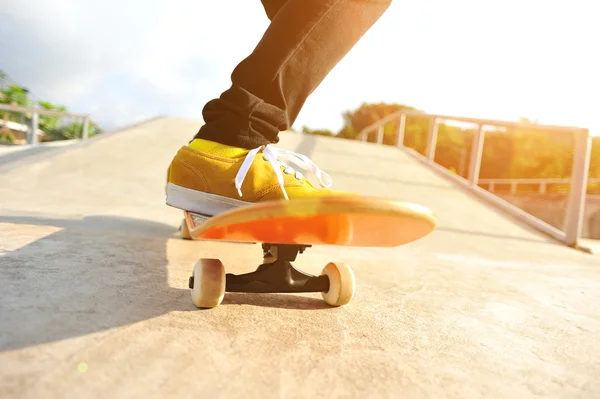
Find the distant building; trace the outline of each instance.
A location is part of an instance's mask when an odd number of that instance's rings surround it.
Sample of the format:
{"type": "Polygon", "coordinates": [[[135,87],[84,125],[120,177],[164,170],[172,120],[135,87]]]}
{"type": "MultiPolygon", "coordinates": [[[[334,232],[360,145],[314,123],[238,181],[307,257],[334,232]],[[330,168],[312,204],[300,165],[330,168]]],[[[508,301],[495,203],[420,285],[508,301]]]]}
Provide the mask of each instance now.
{"type": "MultiPolygon", "coordinates": [[[[30,129],[28,125],[12,121],[5,119],[0,119],[0,143],[8,143],[21,145],[27,143],[27,136],[30,129]]],[[[45,134],[42,130],[38,128],[37,131],[38,142],[52,141],[51,139],[45,135],[45,134]]]]}

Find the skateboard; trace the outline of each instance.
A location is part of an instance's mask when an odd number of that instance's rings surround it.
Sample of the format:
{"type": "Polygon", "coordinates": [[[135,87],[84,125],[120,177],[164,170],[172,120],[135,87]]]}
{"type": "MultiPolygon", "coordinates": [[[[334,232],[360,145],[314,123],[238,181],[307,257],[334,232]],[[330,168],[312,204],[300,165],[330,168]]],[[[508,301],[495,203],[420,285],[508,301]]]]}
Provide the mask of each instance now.
{"type": "Polygon", "coordinates": [[[181,227],[181,237],[187,239],[227,241],[237,243],[262,243],[263,262],[254,272],[238,275],[226,273],[222,262],[217,259],[200,259],[194,266],[189,282],[193,303],[199,308],[214,308],[221,303],[226,292],[267,293],[297,293],[320,292],[326,303],[332,306],[343,306],[350,302],[355,292],[355,275],[348,264],[340,262],[330,262],[324,268],[320,276],[314,276],[296,269],[292,264],[297,256],[313,245],[327,245],[377,247],[395,247],[415,241],[429,234],[436,228],[437,219],[430,210],[417,204],[382,198],[348,197],[310,198],[271,201],[251,204],[210,217],[184,210],[184,220],[181,227]]]}

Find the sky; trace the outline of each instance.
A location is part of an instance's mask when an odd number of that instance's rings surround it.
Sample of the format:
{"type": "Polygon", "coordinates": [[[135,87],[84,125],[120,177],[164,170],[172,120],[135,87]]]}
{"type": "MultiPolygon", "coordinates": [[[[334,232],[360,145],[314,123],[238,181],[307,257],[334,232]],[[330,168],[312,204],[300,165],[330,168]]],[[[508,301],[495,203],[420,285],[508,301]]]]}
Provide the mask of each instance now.
{"type": "MultiPolygon", "coordinates": [[[[309,98],[294,126],[338,130],[343,126],[342,113],[359,107],[362,102],[391,102],[407,104],[427,112],[515,121],[524,116],[542,123],[588,127],[594,135],[600,133],[600,20],[592,0],[394,0],[389,9],[330,73],[322,84],[309,98]]],[[[0,0],[0,67],[15,82],[28,88],[38,99],[66,105],[71,112],[89,113],[104,129],[112,129],[163,114],[200,119],[204,104],[228,88],[232,69],[252,51],[269,23],[259,0],[106,0],[99,2],[80,0],[0,0]]]]}

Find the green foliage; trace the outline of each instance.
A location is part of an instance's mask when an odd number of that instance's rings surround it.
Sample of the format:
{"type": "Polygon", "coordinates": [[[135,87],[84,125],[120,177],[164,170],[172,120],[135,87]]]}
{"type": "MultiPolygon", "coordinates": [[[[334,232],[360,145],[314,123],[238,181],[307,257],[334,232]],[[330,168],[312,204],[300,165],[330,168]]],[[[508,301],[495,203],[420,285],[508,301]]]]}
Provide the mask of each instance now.
{"type": "MultiPolygon", "coordinates": [[[[346,122],[344,128],[336,135],[343,138],[356,139],[359,133],[365,128],[377,121],[395,112],[402,110],[413,111],[417,111],[415,108],[400,104],[389,104],[383,103],[371,104],[363,103],[356,111],[347,111],[343,113],[343,117],[346,122]]],[[[368,139],[368,141],[372,142],[376,141],[376,134],[371,134],[368,139]]],[[[386,134],[393,134],[392,130],[386,127],[386,134]]]]}
{"type": "Polygon", "coordinates": [[[0,142],[12,143],[14,142],[13,135],[0,131],[0,142]]]}
{"type": "MultiPolygon", "coordinates": [[[[29,104],[28,92],[25,88],[15,85],[10,84],[5,88],[0,88],[0,104],[9,104],[23,106],[28,106],[29,104]]],[[[21,113],[6,111],[0,111],[0,118],[2,119],[7,118],[12,121],[20,121],[21,117],[21,113]]]]}
{"type": "MultiPolygon", "coordinates": [[[[454,126],[443,124],[439,124],[438,129],[438,138],[436,146],[435,158],[435,162],[447,168],[464,177],[468,177],[468,168],[470,163],[470,159],[473,137],[475,133],[475,129],[460,129],[454,126]]],[[[419,134],[422,143],[421,147],[424,148],[420,152],[424,155],[426,144],[425,142],[428,136],[428,130],[419,134]]]]}
{"type": "MultiPolygon", "coordinates": [[[[61,140],[77,138],[81,138],[83,130],[83,122],[79,120],[69,121],[65,121],[64,117],[53,115],[38,115],[38,127],[45,133],[45,136],[53,140],[61,140]]],[[[27,107],[31,106],[31,101],[28,94],[28,90],[23,87],[12,84],[5,86],[6,74],[0,70],[0,103],[16,105],[27,107]]],[[[25,115],[19,112],[12,112],[0,111],[0,118],[21,123],[31,124],[31,115],[25,115]]],[[[63,105],[54,104],[48,101],[38,101],[37,106],[43,109],[61,112],[68,112],[67,108],[63,105]]],[[[101,129],[97,125],[90,121],[88,128],[88,137],[101,133],[101,129]]],[[[5,134],[0,135],[0,141],[7,141],[12,142],[12,136],[5,134]]]]}
{"type": "MultiPolygon", "coordinates": [[[[57,129],[58,126],[61,120],[61,116],[49,115],[39,115],[39,124],[40,128],[44,131],[57,129]]],[[[60,105],[55,105],[49,102],[45,101],[41,101],[37,103],[40,107],[40,108],[62,112],[67,112],[67,107],[60,105]]]]}
{"type": "MultiPolygon", "coordinates": [[[[516,143],[511,134],[506,131],[485,132],[483,153],[482,156],[482,163],[480,169],[480,178],[511,178],[511,168],[507,167],[511,162],[515,155],[515,149],[516,143]]],[[[469,159],[471,152],[471,141],[469,141],[469,159]]]]}
{"type": "Polygon", "coordinates": [[[0,103],[7,104],[12,104],[16,105],[25,106],[29,105],[28,92],[25,88],[15,85],[9,85],[8,87],[0,91],[0,103]]]}

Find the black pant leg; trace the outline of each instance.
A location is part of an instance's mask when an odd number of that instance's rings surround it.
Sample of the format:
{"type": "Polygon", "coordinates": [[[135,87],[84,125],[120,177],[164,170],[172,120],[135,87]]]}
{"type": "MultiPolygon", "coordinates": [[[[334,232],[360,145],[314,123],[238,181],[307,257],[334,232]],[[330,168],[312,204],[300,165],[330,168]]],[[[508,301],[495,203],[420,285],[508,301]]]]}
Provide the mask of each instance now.
{"type": "Polygon", "coordinates": [[[291,127],[306,100],[333,68],[387,9],[392,0],[262,0],[267,14],[273,19],[254,51],[235,68],[232,74],[232,86],[216,99],[209,101],[202,110],[205,123],[196,136],[234,146],[252,148],[265,144],[278,142],[278,133],[291,127]]]}

